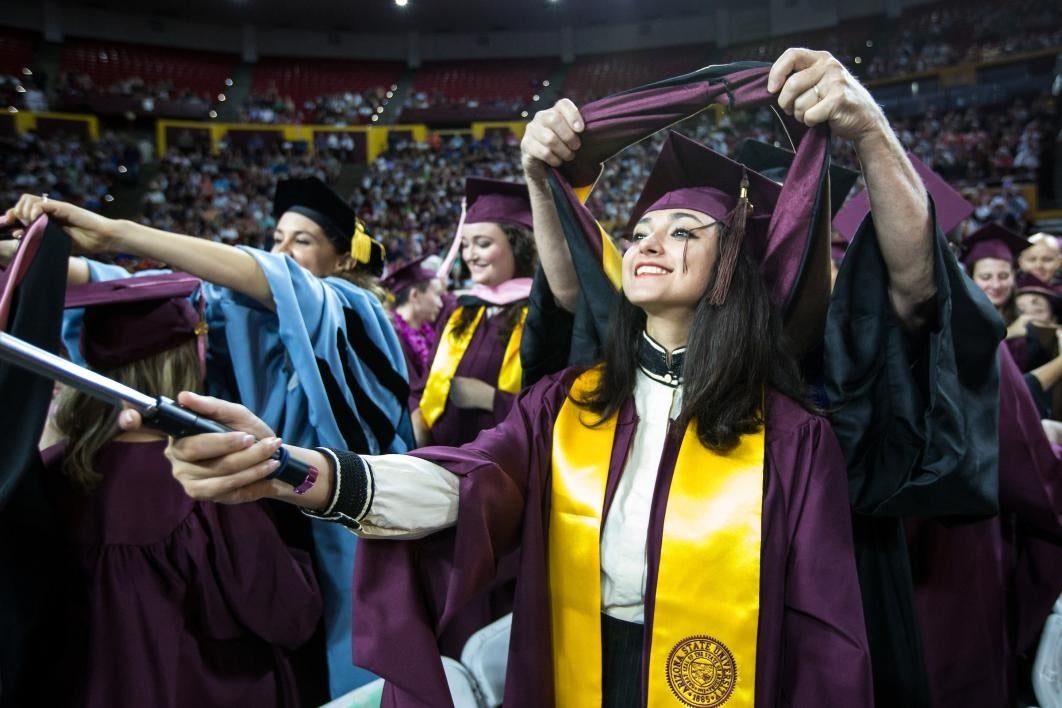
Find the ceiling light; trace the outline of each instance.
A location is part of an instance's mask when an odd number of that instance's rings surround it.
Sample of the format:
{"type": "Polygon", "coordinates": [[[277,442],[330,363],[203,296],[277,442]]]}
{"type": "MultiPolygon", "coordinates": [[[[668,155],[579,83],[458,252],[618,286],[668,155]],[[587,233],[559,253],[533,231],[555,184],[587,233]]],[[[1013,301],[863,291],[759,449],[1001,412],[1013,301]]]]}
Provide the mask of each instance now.
{"type": "Polygon", "coordinates": [[[854,63],[857,64],[857,65],[862,63],[862,58],[858,56],[857,55],[854,59],[854,63]]]}
{"type": "Polygon", "coordinates": [[[227,87],[231,87],[234,83],[232,79],[230,78],[226,78],[224,83],[227,87]]]}
{"type": "Polygon", "coordinates": [[[226,96],[224,93],[220,93],[217,98],[219,102],[223,102],[226,100],[226,96]]]}
{"type": "Polygon", "coordinates": [[[524,110],[520,114],[522,118],[527,118],[528,116],[528,111],[524,110]]]}
{"type": "Polygon", "coordinates": [[[117,169],[118,173],[121,174],[125,174],[128,172],[127,168],[123,165],[119,165],[117,169]]]}
{"type": "Polygon", "coordinates": [[[374,122],[377,122],[379,118],[379,116],[378,114],[374,114],[371,119],[373,123],[374,122]]]}
{"type": "Polygon", "coordinates": [[[32,76],[33,72],[27,67],[23,67],[22,70],[22,74],[26,76],[32,76]]]}
{"type": "Polygon", "coordinates": [[[547,79],[542,82],[542,86],[545,87],[549,87],[550,85],[550,81],[547,79]]]}
{"type": "Polygon", "coordinates": [[[216,118],[218,114],[215,110],[211,110],[208,114],[210,118],[216,118]]]}
{"type": "Polygon", "coordinates": [[[395,2],[396,6],[401,7],[406,7],[408,4],[408,0],[395,0],[395,2]]]}
{"type": "Polygon", "coordinates": [[[18,113],[18,109],[14,106],[10,106],[9,105],[8,110],[11,114],[18,113]]]}
{"type": "Polygon", "coordinates": [[[532,100],[533,102],[537,102],[540,100],[540,96],[537,94],[536,94],[532,96],[532,100]]]}

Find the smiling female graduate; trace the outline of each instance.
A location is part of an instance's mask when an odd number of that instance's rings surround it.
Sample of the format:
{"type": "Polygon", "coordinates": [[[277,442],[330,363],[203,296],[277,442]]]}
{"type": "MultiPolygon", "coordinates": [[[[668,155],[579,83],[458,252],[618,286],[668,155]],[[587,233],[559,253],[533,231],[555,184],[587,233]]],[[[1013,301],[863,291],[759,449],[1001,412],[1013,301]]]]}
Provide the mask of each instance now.
{"type": "MultiPolygon", "coordinates": [[[[261,478],[271,466],[263,460],[276,447],[268,442],[245,446],[235,434],[187,438],[171,446],[175,474],[193,498],[247,499],[270,496],[339,513],[363,540],[356,582],[355,655],[388,680],[386,705],[448,705],[450,700],[436,645],[437,633],[493,580],[498,559],[517,547],[520,551],[505,697],[505,706],[778,705],[870,705],[870,663],[854,561],[843,457],[826,421],[808,410],[796,362],[783,344],[781,321],[769,293],[789,289],[794,273],[764,276],[760,259],[807,237],[806,228],[771,225],[781,187],[691,140],[670,135],[628,224],[636,240],[621,262],[622,289],[603,362],[545,378],[519,395],[506,421],[460,448],[432,447],[407,455],[368,456],[289,449],[322,470],[321,482],[300,498],[261,478]],[[452,553],[421,557],[416,539],[453,526],[452,553]]],[[[271,432],[241,406],[184,395],[181,402],[262,439],[271,432]]]]}
{"type": "Polygon", "coordinates": [[[420,398],[419,410],[414,414],[420,444],[460,445],[473,439],[481,430],[492,427],[504,419],[523,383],[520,350],[533,274],[537,262],[532,233],[531,213],[525,184],[477,177],[468,177],[465,190],[466,211],[458,232],[462,262],[467,267],[474,287],[460,296],[457,308],[449,313],[435,344],[428,373],[414,395],[420,398]]]}

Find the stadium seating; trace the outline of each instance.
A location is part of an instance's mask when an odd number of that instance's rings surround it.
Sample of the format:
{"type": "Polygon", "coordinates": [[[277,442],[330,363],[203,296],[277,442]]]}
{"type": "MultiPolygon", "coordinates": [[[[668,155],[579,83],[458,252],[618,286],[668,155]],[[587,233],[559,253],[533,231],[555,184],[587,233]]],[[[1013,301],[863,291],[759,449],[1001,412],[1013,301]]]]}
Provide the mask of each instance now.
{"type": "Polygon", "coordinates": [[[518,118],[520,111],[532,102],[532,97],[550,77],[559,62],[553,59],[541,58],[537,59],[508,59],[484,61],[428,62],[417,71],[409,100],[402,113],[403,122],[434,121],[440,117],[463,116],[465,120],[502,120],[518,118]]]}
{"type": "Polygon", "coordinates": [[[35,34],[5,28],[0,30],[0,74],[12,75],[14,76],[21,75],[23,68],[31,66],[37,39],[35,34]]]}
{"type": "Polygon", "coordinates": [[[86,75],[99,92],[107,92],[123,82],[135,78],[141,79],[146,86],[171,85],[177,92],[190,92],[200,99],[210,101],[225,89],[225,80],[231,77],[239,61],[238,55],[202,52],[73,38],[64,42],[61,67],[62,72],[86,75]]]}
{"type": "Polygon", "coordinates": [[[402,62],[334,59],[298,59],[274,57],[261,58],[256,65],[251,91],[253,95],[261,95],[275,92],[278,96],[291,98],[297,106],[325,96],[348,93],[360,93],[379,88],[388,89],[398,81],[403,69],[402,62]]]}
{"type": "Polygon", "coordinates": [[[578,104],[622,90],[654,81],[695,70],[711,63],[712,46],[705,44],[616,53],[592,55],[578,58],[567,74],[563,93],[578,104]]]}

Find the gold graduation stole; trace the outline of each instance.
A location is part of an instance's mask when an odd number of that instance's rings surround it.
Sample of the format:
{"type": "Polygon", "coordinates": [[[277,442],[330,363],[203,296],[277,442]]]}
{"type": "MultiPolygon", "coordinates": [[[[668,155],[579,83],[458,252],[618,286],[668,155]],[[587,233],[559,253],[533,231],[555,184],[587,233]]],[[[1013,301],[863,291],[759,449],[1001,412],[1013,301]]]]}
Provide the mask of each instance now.
{"type": "MultiPolygon", "coordinates": [[[[649,663],[648,706],[753,707],[759,606],[761,527],[765,432],[742,436],[738,448],[723,456],[701,445],[693,421],[684,434],[667,501],[656,589],[649,663]]],[[[555,422],[552,452],[552,485],[548,543],[549,583],[555,692],[557,706],[600,706],[602,701],[601,576],[600,543],[605,492],[616,427],[616,415],[594,428],[581,421],[594,422],[594,415],[575,403],[596,385],[601,369],[593,369],[578,377],[555,422]]]]}
{"type": "MultiPolygon", "coordinates": [[[[463,310],[463,306],[455,309],[444,328],[435,357],[432,362],[420,404],[420,410],[428,429],[432,427],[445,410],[452,379],[482,319],[486,307],[480,306],[473,321],[459,338],[453,336],[453,332],[463,310]]],[[[519,393],[522,385],[522,367],[519,354],[522,333],[527,314],[527,306],[524,305],[507,344],[499,374],[496,388],[509,393],[519,393]]]]}

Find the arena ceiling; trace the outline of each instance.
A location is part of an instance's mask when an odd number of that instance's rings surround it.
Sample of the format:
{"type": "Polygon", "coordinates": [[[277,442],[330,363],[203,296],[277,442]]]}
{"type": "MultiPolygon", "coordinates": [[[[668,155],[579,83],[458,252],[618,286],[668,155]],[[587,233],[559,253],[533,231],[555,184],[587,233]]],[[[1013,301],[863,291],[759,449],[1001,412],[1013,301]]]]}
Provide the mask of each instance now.
{"type": "Polygon", "coordinates": [[[348,31],[403,32],[415,30],[425,32],[488,32],[522,30],[546,30],[563,26],[579,27],[635,23],[707,15],[720,5],[733,7],[765,4],[766,0],[518,0],[408,0],[407,7],[398,7],[393,0],[92,0],[88,2],[66,2],[61,4],[202,21],[348,31]]]}

